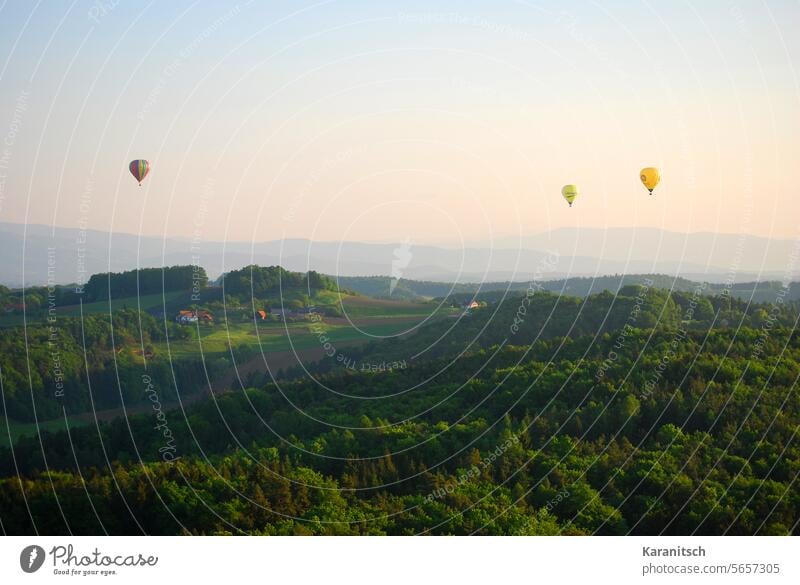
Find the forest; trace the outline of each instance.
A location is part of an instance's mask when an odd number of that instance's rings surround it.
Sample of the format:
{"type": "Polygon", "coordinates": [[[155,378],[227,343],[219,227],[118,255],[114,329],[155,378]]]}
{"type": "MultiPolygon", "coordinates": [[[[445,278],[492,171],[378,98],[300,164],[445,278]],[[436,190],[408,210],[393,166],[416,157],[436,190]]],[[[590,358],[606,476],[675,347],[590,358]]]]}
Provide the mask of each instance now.
{"type": "Polygon", "coordinates": [[[82,291],[85,296],[85,301],[89,302],[111,298],[129,297],[174,291],[194,289],[198,293],[207,285],[208,279],[205,269],[201,266],[186,265],[160,268],[145,268],[118,273],[93,274],[84,286],[82,291]]]}
{"type": "Polygon", "coordinates": [[[313,296],[314,291],[325,290],[338,290],[336,282],[330,278],[314,271],[302,272],[295,272],[289,271],[279,266],[263,267],[253,265],[237,270],[228,272],[219,279],[226,295],[239,299],[261,298],[279,295],[283,289],[292,291],[297,290],[305,290],[309,296],[313,296]]]}
{"type": "MultiPolygon", "coordinates": [[[[0,453],[0,516],[6,534],[489,534],[512,535],[585,534],[797,534],[800,511],[797,384],[800,373],[800,336],[797,332],[797,306],[779,297],[771,304],[746,303],[726,295],[666,291],[644,283],[579,299],[532,290],[478,310],[425,325],[411,335],[338,350],[361,363],[404,359],[407,367],[369,372],[353,369],[332,357],[307,373],[291,370],[276,378],[265,377],[251,387],[203,400],[180,410],[147,413],[20,440],[0,453]]],[[[102,345],[102,334],[88,339],[102,345]]]]}

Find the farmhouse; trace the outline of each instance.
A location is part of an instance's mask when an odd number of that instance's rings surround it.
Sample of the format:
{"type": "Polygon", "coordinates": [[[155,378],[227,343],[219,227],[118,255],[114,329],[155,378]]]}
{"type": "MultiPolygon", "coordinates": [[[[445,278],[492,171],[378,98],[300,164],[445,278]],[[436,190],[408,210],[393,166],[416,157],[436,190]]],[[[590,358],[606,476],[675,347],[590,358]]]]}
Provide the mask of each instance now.
{"type": "Polygon", "coordinates": [[[175,321],[181,324],[186,324],[199,322],[210,323],[214,323],[214,317],[210,312],[202,310],[198,311],[190,310],[181,310],[175,318],[175,321]]]}
{"type": "Polygon", "coordinates": [[[177,323],[185,324],[194,323],[198,321],[197,315],[194,311],[188,310],[181,310],[178,314],[175,319],[177,323]]]}

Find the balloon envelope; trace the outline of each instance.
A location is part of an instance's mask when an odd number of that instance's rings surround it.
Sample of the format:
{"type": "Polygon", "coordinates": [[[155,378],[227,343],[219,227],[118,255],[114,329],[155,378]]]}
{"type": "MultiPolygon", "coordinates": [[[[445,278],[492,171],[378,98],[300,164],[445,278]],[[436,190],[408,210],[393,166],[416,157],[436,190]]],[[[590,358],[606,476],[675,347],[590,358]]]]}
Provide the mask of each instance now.
{"type": "Polygon", "coordinates": [[[640,172],[640,178],[645,187],[652,193],[653,189],[657,186],[660,180],[660,174],[657,168],[652,167],[643,168],[640,172]]]}
{"type": "Polygon", "coordinates": [[[579,194],[579,188],[575,185],[566,185],[562,187],[562,195],[571,207],[573,201],[579,194]]]}
{"type": "Polygon", "coordinates": [[[140,185],[149,172],[150,168],[150,163],[146,160],[140,159],[132,161],[129,165],[129,169],[134,178],[138,181],[140,185]]]}

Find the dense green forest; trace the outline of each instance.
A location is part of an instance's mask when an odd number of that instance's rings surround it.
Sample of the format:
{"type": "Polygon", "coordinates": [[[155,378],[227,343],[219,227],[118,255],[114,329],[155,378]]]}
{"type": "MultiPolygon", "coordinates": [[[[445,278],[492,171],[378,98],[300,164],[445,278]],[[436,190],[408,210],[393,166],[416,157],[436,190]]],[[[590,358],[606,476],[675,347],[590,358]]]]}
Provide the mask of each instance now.
{"type": "Polygon", "coordinates": [[[194,404],[183,411],[143,414],[59,433],[45,433],[0,450],[0,515],[5,533],[224,534],[796,534],[800,512],[797,382],[800,375],[800,335],[796,332],[797,312],[792,303],[750,304],[729,297],[664,291],[645,284],[581,298],[535,292],[421,327],[413,334],[356,348],[343,348],[309,374],[291,370],[285,377],[194,404]],[[353,361],[404,363],[402,367],[366,372],[347,366],[353,361]]]}
{"type": "MultiPolygon", "coordinates": [[[[421,328],[411,336],[367,344],[347,351],[348,361],[335,356],[324,360],[313,369],[318,372],[347,368],[350,362],[365,362],[422,361],[445,356],[455,356],[482,348],[503,344],[530,345],[538,340],[561,336],[577,337],[589,335],[599,337],[606,333],[629,328],[668,330],[688,329],[700,330],[771,326],[794,326],[798,312],[796,304],[787,302],[770,304],[750,303],[727,296],[706,296],[701,286],[690,292],[671,291],[655,288],[653,282],[646,279],[642,284],[625,286],[615,294],[606,291],[583,298],[533,291],[523,295],[510,293],[484,308],[464,313],[453,320],[440,322],[421,328]]],[[[295,368],[289,376],[302,375],[303,370],[295,368]]]]}
{"type": "Polygon", "coordinates": [[[145,268],[118,273],[94,274],[82,289],[87,302],[112,298],[116,298],[193,289],[198,293],[208,284],[208,278],[205,270],[202,266],[190,265],[159,268],[145,268]]]}
{"type": "Polygon", "coordinates": [[[291,272],[278,266],[264,267],[252,265],[225,274],[219,279],[226,295],[239,299],[267,298],[280,295],[282,290],[294,291],[299,290],[304,290],[310,295],[319,290],[338,290],[336,282],[330,278],[314,271],[302,272],[291,272]]]}
{"type": "Polygon", "coordinates": [[[37,440],[27,440],[2,456],[5,476],[18,471],[28,478],[21,485],[14,477],[0,482],[0,509],[7,532],[31,532],[34,527],[41,532],[190,533],[339,534],[386,533],[599,534],[789,533],[797,523],[800,497],[795,486],[800,452],[794,439],[799,419],[794,390],[800,365],[800,339],[786,330],[774,330],[767,340],[756,329],[739,332],[690,333],[676,344],[674,335],[637,330],[628,336],[622,358],[609,367],[603,365],[616,342],[610,335],[595,344],[590,338],[562,339],[474,354],[421,392],[413,386],[442,368],[443,362],[378,375],[353,373],[256,389],[191,408],[186,417],[170,412],[171,440],[180,458],[164,462],[165,437],[153,428],[152,417],[138,417],[92,429],[74,429],[70,443],[61,436],[44,436],[44,454],[37,440]],[[668,347],[675,356],[652,387],[647,385],[668,347]],[[336,395],[331,390],[359,397],[390,396],[402,389],[404,396],[370,401],[336,395]],[[753,358],[753,347],[761,342],[764,355],[753,358]],[[106,463],[104,452],[117,453],[117,462],[106,463]]]}

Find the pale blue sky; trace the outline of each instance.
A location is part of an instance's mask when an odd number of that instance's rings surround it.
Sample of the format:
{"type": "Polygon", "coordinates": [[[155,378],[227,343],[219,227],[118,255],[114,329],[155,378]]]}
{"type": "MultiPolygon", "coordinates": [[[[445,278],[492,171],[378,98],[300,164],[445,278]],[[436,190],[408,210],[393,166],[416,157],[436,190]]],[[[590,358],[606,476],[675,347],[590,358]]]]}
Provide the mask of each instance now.
{"type": "Polygon", "coordinates": [[[313,2],[241,2],[222,9],[219,2],[131,2],[110,0],[89,2],[0,2],[0,221],[40,223],[212,239],[270,239],[283,236],[333,240],[402,240],[412,231],[417,242],[473,240],[565,226],[653,226],[682,231],[718,231],[796,237],[800,203],[791,169],[798,167],[798,73],[800,6],[797,2],[313,2]],[[640,166],[661,166],[665,179],[651,199],[637,182],[640,166]],[[128,160],[150,158],[154,168],[141,190],[127,173],[128,160]],[[563,183],[578,183],[584,192],[572,210],[558,196],[563,183]]]}

